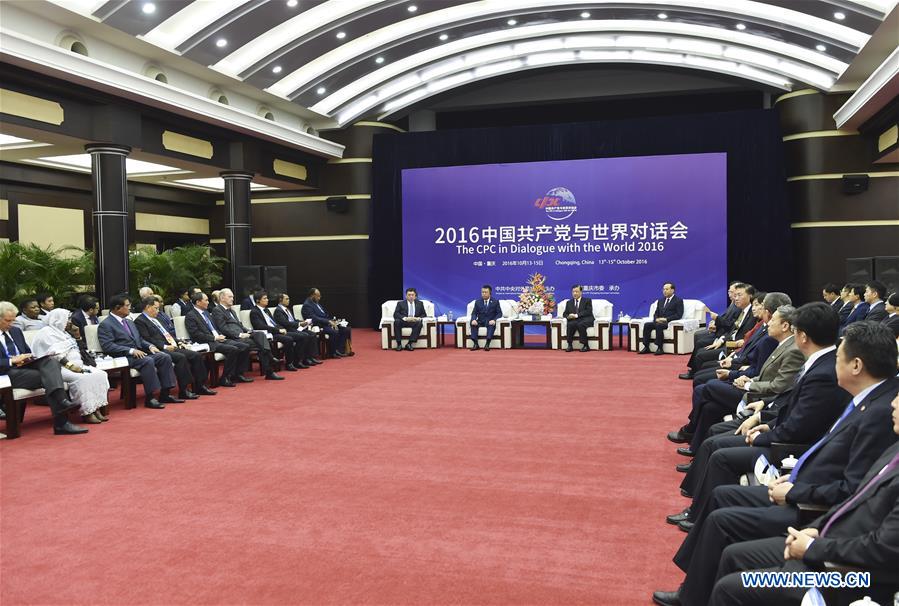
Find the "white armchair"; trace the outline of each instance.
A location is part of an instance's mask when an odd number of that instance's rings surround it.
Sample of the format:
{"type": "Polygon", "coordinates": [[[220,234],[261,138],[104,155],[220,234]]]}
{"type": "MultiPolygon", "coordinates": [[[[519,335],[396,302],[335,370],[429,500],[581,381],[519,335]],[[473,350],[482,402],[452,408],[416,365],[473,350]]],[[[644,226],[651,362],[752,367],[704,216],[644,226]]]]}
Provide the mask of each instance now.
{"type": "MultiPolygon", "coordinates": [[[[611,346],[611,324],[613,316],[613,304],[605,299],[592,299],[592,306],[594,317],[594,324],[587,327],[588,347],[592,350],[609,350],[611,346]]],[[[567,319],[562,316],[568,299],[557,302],[557,317],[553,319],[552,344],[552,349],[560,349],[567,336],[567,319]]]]}
{"type": "MultiPolygon", "coordinates": [[[[664,353],[683,354],[689,354],[693,352],[695,334],[698,328],[705,326],[705,305],[702,301],[691,299],[684,299],[684,314],[681,319],[669,322],[664,332],[663,349],[664,353]]],[[[652,321],[656,310],[657,302],[653,302],[649,310],[649,315],[643,318],[631,319],[629,329],[629,341],[628,346],[630,351],[638,351],[642,340],[642,329],[645,324],[652,321]]]]}
{"type": "MultiPolygon", "coordinates": [[[[422,300],[425,309],[426,317],[422,321],[422,329],[417,340],[413,345],[414,348],[435,348],[437,341],[437,328],[435,316],[435,305],[430,301],[422,300]]],[[[394,330],[394,313],[401,300],[388,300],[381,305],[382,315],[379,325],[381,333],[382,349],[390,349],[396,346],[394,330]]],[[[411,335],[412,329],[405,326],[402,331],[402,337],[407,337],[411,335]]]]}
{"type": "MultiPolygon", "coordinates": [[[[514,300],[500,300],[499,302],[503,316],[498,320],[491,344],[491,348],[497,346],[504,349],[510,349],[512,345],[512,320],[517,314],[516,310],[518,302],[514,300]]],[[[456,348],[467,348],[470,344],[470,323],[475,301],[473,300],[468,303],[465,316],[457,319],[456,324],[456,348]]],[[[487,328],[483,326],[478,326],[478,346],[483,347],[487,345],[486,336],[487,328]]]]}

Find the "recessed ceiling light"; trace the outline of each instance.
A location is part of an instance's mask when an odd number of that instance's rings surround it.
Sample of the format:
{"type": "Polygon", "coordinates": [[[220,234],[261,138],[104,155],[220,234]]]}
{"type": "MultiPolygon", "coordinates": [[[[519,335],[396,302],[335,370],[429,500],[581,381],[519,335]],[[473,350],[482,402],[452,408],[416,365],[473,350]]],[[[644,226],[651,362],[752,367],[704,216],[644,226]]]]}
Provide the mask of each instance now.
{"type": "Polygon", "coordinates": [[[346,37],[346,33],[342,31],[341,31],[336,34],[337,39],[343,39],[346,37]]]}
{"type": "Polygon", "coordinates": [[[735,29],[742,31],[746,29],[746,25],[742,23],[737,23],[735,27],[737,28],[735,29]]]}
{"type": "Polygon", "coordinates": [[[821,52],[825,52],[827,49],[827,47],[826,46],[822,44],[819,44],[815,47],[817,51],[821,52]]]}
{"type": "Polygon", "coordinates": [[[840,20],[844,20],[846,17],[845,13],[841,12],[835,12],[833,15],[835,19],[840,20]]]}
{"type": "Polygon", "coordinates": [[[507,22],[507,25],[512,26],[516,25],[517,24],[517,20],[513,19],[509,19],[507,22]]]}
{"type": "MultiPolygon", "coordinates": [[[[83,172],[91,172],[91,156],[87,154],[69,155],[44,157],[27,160],[30,163],[83,172]]],[[[125,158],[127,175],[170,174],[175,174],[187,172],[180,168],[129,158],[125,158]]]]}
{"type": "Polygon", "coordinates": [[[142,5],[141,9],[144,14],[153,14],[156,10],[156,5],[151,2],[146,2],[142,5]]]}
{"type": "Polygon", "coordinates": [[[33,141],[31,140],[3,134],[0,134],[0,145],[30,143],[33,141]]]}
{"type": "Polygon", "coordinates": [[[216,40],[215,45],[220,48],[227,46],[227,40],[223,38],[218,38],[220,39],[216,40]]]}
{"type": "Polygon", "coordinates": [[[272,68],[272,72],[276,74],[278,74],[282,72],[282,67],[279,65],[277,65],[272,68]]]}
{"type": "Polygon", "coordinates": [[[323,95],[326,93],[326,89],[323,87],[319,87],[316,91],[318,95],[323,95]]]}
{"type": "Polygon", "coordinates": [[[448,35],[448,34],[443,33],[445,34],[441,34],[439,37],[440,40],[443,41],[447,40],[449,36],[448,35]]]}
{"type": "MultiPolygon", "coordinates": [[[[224,191],[225,181],[222,177],[213,177],[211,178],[197,178],[166,181],[161,182],[162,184],[173,185],[179,184],[183,186],[207,190],[224,191]]],[[[250,190],[271,190],[278,188],[269,187],[264,185],[250,182],[250,190]]]]}
{"type": "Polygon", "coordinates": [[[588,19],[591,15],[589,12],[583,11],[585,12],[580,13],[580,17],[584,19],[588,19]]]}
{"type": "Polygon", "coordinates": [[[668,18],[668,15],[665,13],[660,13],[657,15],[658,19],[664,20],[668,18]]]}
{"type": "Polygon", "coordinates": [[[376,63],[381,64],[386,60],[384,58],[379,56],[375,60],[376,63]]]}
{"type": "Polygon", "coordinates": [[[298,4],[298,0],[287,0],[287,3],[286,3],[289,8],[293,8],[297,6],[298,4]]]}
{"type": "Polygon", "coordinates": [[[417,6],[413,4],[414,5],[409,5],[407,8],[408,12],[416,12],[418,7],[417,6]]]}

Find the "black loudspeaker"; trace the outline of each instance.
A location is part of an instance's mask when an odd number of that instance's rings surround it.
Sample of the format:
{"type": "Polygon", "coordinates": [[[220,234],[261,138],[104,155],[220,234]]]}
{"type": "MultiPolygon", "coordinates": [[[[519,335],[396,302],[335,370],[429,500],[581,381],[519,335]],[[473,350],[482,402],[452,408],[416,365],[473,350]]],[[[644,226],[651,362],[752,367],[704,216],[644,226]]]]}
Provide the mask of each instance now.
{"type": "Polygon", "coordinates": [[[326,200],[326,207],[328,211],[342,214],[348,212],[349,208],[348,198],[344,196],[337,196],[335,197],[328,197],[326,200]]]}
{"type": "Polygon", "coordinates": [[[257,265],[237,266],[237,284],[234,285],[235,295],[238,299],[235,303],[239,304],[242,299],[253,292],[255,288],[262,286],[262,266],[257,265]]]}
{"type": "Polygon", "coordinates": [[[263,285],[270,295],[276,292],[281,293],[285,292],[287,285],[287,266],[265,266],[263,272],[263,285]]]}
{"type": "Polygon", "coordinates": [[[899,292],[899,256],[892,256],[888,257],[874,257],[874,277],[879,281],[886,285],[888,293],[892,293],[899,292]]]}
{"type": "Polygon", "coordinates": [[[842,190],[844,194],[857,194],[867,191],[869,184],[869,176],[866,174],[845,174],[842,178],[842,190]]]}
{"type": "Polygon", "coordinates": [[[846,259],[847,277],[847,283],[852,283],[865,284],[874,278],[873,270],[873,258],[852,258],[846,259]]]}

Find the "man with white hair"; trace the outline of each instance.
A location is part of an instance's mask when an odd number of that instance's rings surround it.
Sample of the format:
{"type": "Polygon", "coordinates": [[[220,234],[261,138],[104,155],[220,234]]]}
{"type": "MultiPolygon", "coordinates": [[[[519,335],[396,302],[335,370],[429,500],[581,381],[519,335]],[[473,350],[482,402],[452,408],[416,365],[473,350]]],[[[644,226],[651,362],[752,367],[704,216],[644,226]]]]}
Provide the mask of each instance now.
{"type": "Polygon", "coordinates": [[[228,339],[237,340],[245,343],[258,352],[259,361],[266,380],[284,380],[281,376],[275,373],[273,366],[274,360],[270,345],[265,333],[253,331],[242,324],[234,308],[234,295],[232,289],[225,288],[219,292],[219,305],[210,313],[217,327],[228,339]]]}
{"type": "Polygon", "coordinates": [[[87,433],[87,429],[68,422],[68,412],[79,408],[79,404],[75,403],[68,399],[61,373],[61,366],[52,356],[36,360],[24,338],[23,332],[12,324],[18,312],[16,306],[7,301],[0,301],[0,375],[8,375],[13,387],[31,390],[44,389],[53,414],[54,434],[65,435],[87,433]]]}

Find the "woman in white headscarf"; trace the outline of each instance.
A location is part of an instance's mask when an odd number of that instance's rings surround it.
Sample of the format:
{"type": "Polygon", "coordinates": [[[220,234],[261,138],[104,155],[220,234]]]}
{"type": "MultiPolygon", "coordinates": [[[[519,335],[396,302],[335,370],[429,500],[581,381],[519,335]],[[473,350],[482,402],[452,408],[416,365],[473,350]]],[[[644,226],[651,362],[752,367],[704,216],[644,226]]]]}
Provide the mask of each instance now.
{"type": "Polygon", "coordinates": [[[99,423],[107,419],[99,409],[107,405],[107,394],[110,388],[107,373],[86,364],[81,355],[77,342],[67,331],[70,315],[68,310],[58,308],[49,312],[45,318],[47,326],[38,331],[31,346],[32,351],[36,357],[53,356],[60,364],[62,377],[69,387],[69,396],[72,401],[79,404],[84,423],[99,423]]]}

